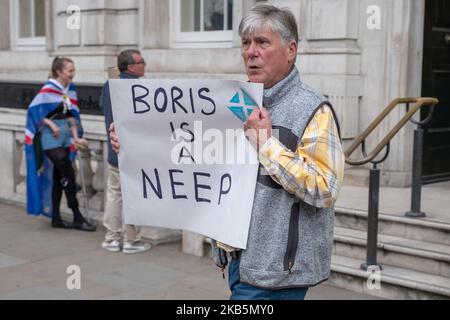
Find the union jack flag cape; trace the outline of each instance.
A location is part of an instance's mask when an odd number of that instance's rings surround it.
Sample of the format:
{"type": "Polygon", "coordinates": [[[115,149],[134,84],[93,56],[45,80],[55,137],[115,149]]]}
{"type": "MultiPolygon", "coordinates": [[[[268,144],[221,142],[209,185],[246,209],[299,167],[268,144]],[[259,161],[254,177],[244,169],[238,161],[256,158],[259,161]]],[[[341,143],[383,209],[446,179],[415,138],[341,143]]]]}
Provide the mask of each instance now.
{"type": "MultiPolygon", "coordinates": [[[[49,113],[53,111],[63,102],[68,106],[68,108],[77,121],[77,126],[80,139],[83,133],[81,125],[80,114],[75,87],[72,83],[68,88],[64,88],[57,81],[50,79],[41,89],[31,103],[28,109],[26,122],[25,141],[25,146],[27,170],[27,210],[28,214],[36,216],[43,215],[51,218],[53,210],[51,198],[53,182],[53,163],[47,158],[42,150],[40,142],[40,130],[44,125],[43,120],[49,113]]],[[[74,160],[76,153],[76,147],[72,138],[70,149],[71,151],[71,160],[74,160]]]]}

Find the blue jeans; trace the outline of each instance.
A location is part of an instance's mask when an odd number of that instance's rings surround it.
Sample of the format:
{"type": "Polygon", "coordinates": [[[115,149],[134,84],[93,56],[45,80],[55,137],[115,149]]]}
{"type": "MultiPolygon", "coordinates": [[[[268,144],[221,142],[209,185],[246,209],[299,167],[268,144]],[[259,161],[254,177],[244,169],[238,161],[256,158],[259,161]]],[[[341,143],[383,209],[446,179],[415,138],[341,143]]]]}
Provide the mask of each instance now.
{"type": "Polygon", "coordinates": [[[259,288],[240,282],[239,266],[240,264],[240,257],[238,258],[233,258],[229,264],[229,285],[231,292],[230,300],[304,300],[307,292],[309,288],[296,288],[275,290],[271,290],[259,288]]]}
{"type": "Polygon", "coordinates": [[[69,148],[71,143],[71,133],[69,123],[67,119],[60,120],[56,119],[51,120],[60,128],[60,135],[58,138],[54,137],[54,134],[50,127],[46,125],[42,128],[41,133],[42,134],[41,139],[42,148],[44,151],[59,148],[69,148]]]}

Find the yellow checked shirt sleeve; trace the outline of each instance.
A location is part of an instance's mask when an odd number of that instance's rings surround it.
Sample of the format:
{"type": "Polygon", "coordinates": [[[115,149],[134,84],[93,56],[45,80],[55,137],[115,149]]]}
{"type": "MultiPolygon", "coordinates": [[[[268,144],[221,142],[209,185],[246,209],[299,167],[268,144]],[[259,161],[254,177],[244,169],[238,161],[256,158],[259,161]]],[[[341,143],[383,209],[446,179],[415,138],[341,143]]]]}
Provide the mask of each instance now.
{"type": "Polygon", "coordinates": [[[279,140],[272,136],[259,151],[259,160],[274,180],[278,183],[288,192],[295,195],[310,205],[320,208],[332,207],[338,196],[343,182],[345,158],[333,113],[327,105],[318,110],[308,125],[295,153],[285,147],[279,140]]]}

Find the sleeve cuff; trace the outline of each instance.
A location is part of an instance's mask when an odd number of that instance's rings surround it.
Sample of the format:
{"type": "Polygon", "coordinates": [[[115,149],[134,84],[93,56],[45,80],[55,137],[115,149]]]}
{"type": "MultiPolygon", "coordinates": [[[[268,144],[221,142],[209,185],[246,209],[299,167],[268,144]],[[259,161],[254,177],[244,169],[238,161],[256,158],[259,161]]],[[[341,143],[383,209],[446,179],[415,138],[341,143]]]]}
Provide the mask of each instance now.
{"type": "Polygon", "coordinates": [[[272,162],[277,161],[281,152],[285,150],[285,148],[281,143],[279,140],[272,136],[271,136],[260,149],[259,152],[260,159],[266,159],[272,162]]]}

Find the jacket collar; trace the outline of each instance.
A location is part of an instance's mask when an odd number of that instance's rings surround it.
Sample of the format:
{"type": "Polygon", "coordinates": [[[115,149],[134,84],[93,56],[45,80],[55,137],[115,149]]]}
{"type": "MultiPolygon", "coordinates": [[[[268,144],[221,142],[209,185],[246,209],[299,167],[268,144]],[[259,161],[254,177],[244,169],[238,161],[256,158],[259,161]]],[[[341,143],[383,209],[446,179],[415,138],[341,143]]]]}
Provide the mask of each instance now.
{"type": "Polygon", "coordinates": [[[291,71],[286,77],[270,88],[264,90],[263,97],[263,104],[265,108],[269,109],[274,106],[280,103],[295,86],[301,83],[300,77],[298,69],[294,65],[291,71]]]}
{"type": "Polygon", "coordinates": [[[119,78],[122,79],[139,79],[139,77],[133,75],[126,72],[122,72],[119,74],[119,78]]]}

